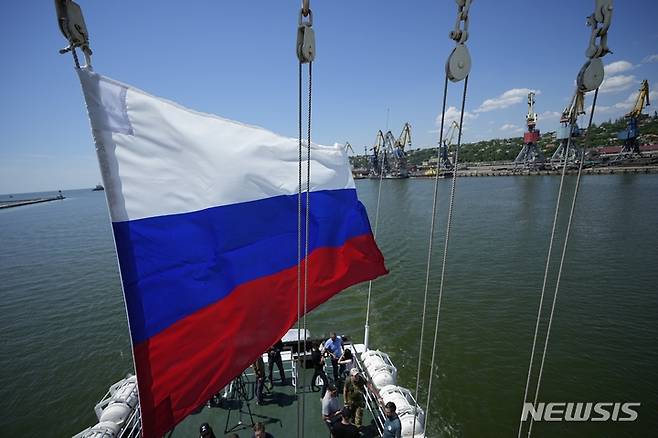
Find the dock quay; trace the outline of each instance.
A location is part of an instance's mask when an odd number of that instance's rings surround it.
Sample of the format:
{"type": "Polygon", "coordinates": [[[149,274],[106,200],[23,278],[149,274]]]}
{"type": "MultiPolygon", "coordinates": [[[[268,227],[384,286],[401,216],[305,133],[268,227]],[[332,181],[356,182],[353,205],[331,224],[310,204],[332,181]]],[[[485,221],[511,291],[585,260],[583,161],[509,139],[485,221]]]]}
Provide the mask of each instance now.
{"type": "Polygon", "coordinates": [[[63,195],[59,194],[59,195],[52,197],[39,198],[31,199],[18,200],[0,201],[0,209],[6,209],[16,207],[28,205],[66,199],[63,195]]]}
{"type": "MultiPolygon", "coordinates": [[[[471,167],[457,171],[458,177],[480,177],[503,176],[536,176],[561,175],[561,169],[525,169],[503,168],[491,166],[484,166],[480,167],[471,167]]],[[[582,175],[606,175],[629,174],[649,174],[658,173],[658,165],[653,166],[625,166],[589,167],[582,170],[582,175]]],[[[418,178],[432,178],[435,176],[418,173],[412,173],[410,176],[418,178]]],[[[578,173],[578,169],[574,167],[566,170],[566,175],[574,175],[578,173]]]]}

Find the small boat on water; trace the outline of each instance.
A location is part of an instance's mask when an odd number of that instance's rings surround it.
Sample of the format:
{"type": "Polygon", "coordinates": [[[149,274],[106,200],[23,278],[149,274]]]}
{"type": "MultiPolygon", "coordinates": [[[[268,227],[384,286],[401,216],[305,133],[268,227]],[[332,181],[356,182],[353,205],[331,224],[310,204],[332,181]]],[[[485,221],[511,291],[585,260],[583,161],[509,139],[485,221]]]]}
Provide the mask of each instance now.
{"type": "Polygon", "coordinates": [[[99,184],[98,184],[91,190],[94,191],[103,191],[105,190],[103,185],[99,184]]]}

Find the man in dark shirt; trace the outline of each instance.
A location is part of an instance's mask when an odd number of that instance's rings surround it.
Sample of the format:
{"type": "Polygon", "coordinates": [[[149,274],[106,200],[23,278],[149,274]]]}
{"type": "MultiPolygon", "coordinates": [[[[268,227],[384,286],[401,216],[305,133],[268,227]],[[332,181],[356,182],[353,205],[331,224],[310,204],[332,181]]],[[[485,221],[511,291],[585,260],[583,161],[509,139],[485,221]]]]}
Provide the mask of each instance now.
{"type": "Polygon", "coordinates": [[[281,352],[284,348],[284,343],[280,340],[272,346],[268,352],[268,361],[269,375],[270,385],[274,386],[273,385],[273,372],[274,364],[276,364],[279,370],[282,385],[286,385],[285,373],[281,356],[281,352]]]}
{"type": "Polygon", "coordinates": [[[322,380],[323,384],[321,391],[321,399],[324,398],[328,385],[328,379],[326,374],[324,370],[324,366],[325,362],[322,353],[320,352],[318,344],[314,342],[312,346],[311,356],[311,360],[313,364],[314,368],[314,372],[313,376],[311,380],[311,388],[314,388],[318,377],[322,380]]]}
{"type": "Polygon", "coordinates": [[[341,421],[333,426],[332,431],[332,438],[359,438],[359,431],[357,427],[353,424],[349,422],[350,412],[348,408],[344,408],[341,412],[341,421]]]}

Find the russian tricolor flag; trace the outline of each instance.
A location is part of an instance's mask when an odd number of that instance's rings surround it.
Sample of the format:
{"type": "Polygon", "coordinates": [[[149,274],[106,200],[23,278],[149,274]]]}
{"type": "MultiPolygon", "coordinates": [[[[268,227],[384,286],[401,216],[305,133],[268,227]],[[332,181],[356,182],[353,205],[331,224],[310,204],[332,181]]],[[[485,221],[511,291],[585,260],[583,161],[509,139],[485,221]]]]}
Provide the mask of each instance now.
{"type": "MultiPolygon", "coordinates": [[[[297,317],[298,141],[252,126],[193,111],[84,69],[78,70],[90,118],[113,227],[133,345],[143,424],[143,437],[160,437],[244,370],[295,323],[297,317]]],[[[383,258],[375,243],[364,206],[358,201],[346,154],[340,145],[328,147],[312,144],[309,243],[309,293],[307,306],[309,311],[346,287],[386,274],[383,258]]]]}

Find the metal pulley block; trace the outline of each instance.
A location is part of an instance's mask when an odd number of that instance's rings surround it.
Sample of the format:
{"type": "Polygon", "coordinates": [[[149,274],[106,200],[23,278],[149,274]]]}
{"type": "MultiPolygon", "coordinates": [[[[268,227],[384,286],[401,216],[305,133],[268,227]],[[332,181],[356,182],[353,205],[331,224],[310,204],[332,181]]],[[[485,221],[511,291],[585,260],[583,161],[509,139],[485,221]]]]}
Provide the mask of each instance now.
{"type": "Polygon", "coordinates": [[[298,59],[302,63],[308,63],[313,61],[315,57],[315,39],[314,30],[312,29],[313,19],[312,12],[310,9],[307,11],[308,19],[304,22],[304,12],[302,8],[299,16],[297,38],[296,46],[298,59]]]}
{"type": "Polygon", "coordinates": [[[449,79],[453,82],[458,82],[464,79],[470,73],[471,67],[471,57],[468,48],[462,44],[458,44],[451,53],[446,63],[446,73],[449,79]]]}
{"type": "Polygon", "coordinates": [[[593,58],[586,62],[578,73],[577,80],[577,86],[579,91],[584,92],[592,91],[598,88],[604,80],[604,69],[603,64],[600,58],[593,58]]]}

